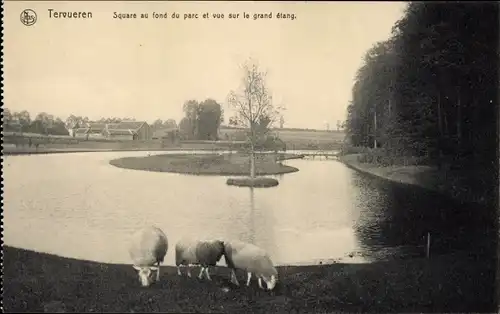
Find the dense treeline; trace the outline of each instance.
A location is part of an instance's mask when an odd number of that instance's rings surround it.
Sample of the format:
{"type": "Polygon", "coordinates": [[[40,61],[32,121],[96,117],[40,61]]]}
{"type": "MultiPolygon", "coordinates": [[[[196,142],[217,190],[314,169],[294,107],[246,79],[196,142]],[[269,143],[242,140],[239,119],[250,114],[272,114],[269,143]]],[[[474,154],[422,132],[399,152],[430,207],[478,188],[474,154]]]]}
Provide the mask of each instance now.
{"type": "MultiPolygon", "coordinates": [[[[393,29],[391,38],[377,44],[367,52],[363,65],[358,71],[352,91],[352,101],[348,108],[346,131],[352,145],[377,148],[387,156],[408,156],[419,157],[422,162],[440,165],[447,164],[458,166],[470,165],[483,166],[491,161],[497,150],[496,135],[498,77],[498,4],[494,2],[465,3],[461,2],[436,3],[432,2],[410,2],[402,19],[397,22],[393,29]]],[[[390,159],[394,164],[397,158],[390,159]]]]}
{"type": "Polygon", "coordinates": [[[3,108],[2,126],[5,131],[22,132],[58,135],[69,135],[65,122],[61,119],[50,114],[43,112],[37,114],[34,119],[32,119],[29,112],[25,110],[17,112],[12,112],[7,108],[3,108]]]}
{"type": "MultiPolygon", "coordinates": [[[[72,114],[63,121],[62,119],[46,112],[40,112],[33,119],[28,111],[24,110],[17,112],[13,112],[8,108],[3,109],[2,126],[5,131],[34,133],[48,135],[69,135],[68,129],[74,128],[85,127],[89,123],[118,123],[124,121],[137,121],[132,118],[104,117],[94,121],[92,121],[87,117],[77,116],[72,114]]],[[[161,119],[157,119],[152,125],[153,130],[164,128],[175,128],[177,125],[174,119],[170,119],[163,121],[161,119]]]]}

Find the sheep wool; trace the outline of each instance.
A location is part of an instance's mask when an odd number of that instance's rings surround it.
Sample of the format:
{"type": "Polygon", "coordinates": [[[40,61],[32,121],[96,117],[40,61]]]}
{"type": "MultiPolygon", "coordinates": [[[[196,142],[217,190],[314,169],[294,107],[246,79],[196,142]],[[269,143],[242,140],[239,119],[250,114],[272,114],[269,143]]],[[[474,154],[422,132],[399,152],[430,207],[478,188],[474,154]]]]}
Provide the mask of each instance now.
{"type": "Polygon", "coordinates": [[[265,250],[253,244],[240,241],[233,241],[225,244],[225,257],[226,263],[231,270],[231,281],[237,285],[239,285],[235,272],[235,269],[240,269],[247,272],[247,286],[249,286],[252,274],[255,274],[258,279],[259,287],[263,289],[262,280],[266,281],[267,289],[270,290],[274,289],[278,278],[278,273],[270,257],[265,250]]]}
{"type": "Polygon", "coordinates": [[[215,266],[224,253],[224,242],[219,240],[204,240],[182,239],[176,243],[176,264],[178,272],[178,275],[182,275],[180,268],[183,267],[187,267],[187,273],[189,277],[191,277],[190,266],[197,265],[201,265],[200,273],[198,277],[202,279],[204,273],[209,281],[211,280],[209,272],[209,266],[215,266]]]}
{"type": "Polygon", "coordinates": [[[168,239],[164,232],[161,229],[151,226],[138,231],[133,234],[131,244],[129,248],[129,254],[132,260],[134,269],[138,270],[139,280],[143,286],[149,286],[152,282],[152,271],[156,271],[156,280],[159,281],[160,273],[160,264],[163,262],[168,250],[168,239]]]}

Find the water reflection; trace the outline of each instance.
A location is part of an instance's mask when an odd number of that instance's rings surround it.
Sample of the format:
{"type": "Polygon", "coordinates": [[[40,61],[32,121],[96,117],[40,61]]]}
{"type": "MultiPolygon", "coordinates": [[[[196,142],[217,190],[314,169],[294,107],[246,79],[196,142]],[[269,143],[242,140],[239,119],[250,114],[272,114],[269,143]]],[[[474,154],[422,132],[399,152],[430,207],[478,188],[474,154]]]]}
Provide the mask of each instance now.
{"type": "Polygon", "coordinates": [[[250,227],[248,239],[247,241],[255,244],[255,218],[256,212],[255,214],[256,209],[255,208],[254,189],[255,188],[251,187],[247,189],[250,191],[250,204],[249,213],[250,221],[249,225],[250,227]]]}
{"type": "Polygon", "coordinates": [[[462,250],[478,249],[478,245],[489,243],[490,231],[478,213],[487,212],[487,210],[477,205],[463,205],[436,194],[412,187],[395,185],[382,180],[357,173],[353,173],[353,183],[358,189],[359,193],[355,201],[361,213],[360,218],[354,226],[354,230],[357,235],[361,245],[372,259],[407,258],[417,256],[425,256],[427,233],[431,233],[431,254],[439,254],[462,250]]]}

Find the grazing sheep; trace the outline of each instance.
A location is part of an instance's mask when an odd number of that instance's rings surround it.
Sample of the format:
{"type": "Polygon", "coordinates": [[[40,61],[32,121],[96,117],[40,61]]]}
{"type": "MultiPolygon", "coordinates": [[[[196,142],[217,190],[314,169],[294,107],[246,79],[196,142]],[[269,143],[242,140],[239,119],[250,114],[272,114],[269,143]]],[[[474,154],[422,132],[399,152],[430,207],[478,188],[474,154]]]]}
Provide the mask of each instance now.
{"type": "Polygon", "coordinates": [[[187,273],[189,277],[191,277],[190,266],[197,265],[201,265],[201,269],[198,278],[202,279],[204,273],[209,281],[211,278],[209,272],[209,266],[215,266],[216,264],[221,258],[224,253],[224,242],[219,240],[203,240],[183,239],[176,243],[176,263],[178,275],[182,275],[180,267],[188,267],[187,273]]]}
{"type": "Polygon", "coordinates": [[[163,261],[168,249],[168,240],[164,232],[160,229],[156,227],[150,226],[134,233],[131,244],[129,248],[129,253],[132,260],[134,269],[138,270],[139,279],[143,287],[144,286],[149,286],[153,281],[152,272],[156,270],[156,281],[159,281],[160,273],[160,265],[163,261]]]}
{"type": "Polygon", "coordinates": [[[267,289],[272,290],[276,285],[278,277],[278,273],[266,251],[255,245],[249,243],[238,241],[232,241],[230,242],[226,242],[224,251],[225,251],[224,257],[229,268],[231,268],[231,282],[239,286],[239,283],[236,277],[235,269],[240,269],[247,272],[247,286],[249,286],[252,274],[257,275],[259,287],[263,290],[262,280],[266,281],[267,289]]]}

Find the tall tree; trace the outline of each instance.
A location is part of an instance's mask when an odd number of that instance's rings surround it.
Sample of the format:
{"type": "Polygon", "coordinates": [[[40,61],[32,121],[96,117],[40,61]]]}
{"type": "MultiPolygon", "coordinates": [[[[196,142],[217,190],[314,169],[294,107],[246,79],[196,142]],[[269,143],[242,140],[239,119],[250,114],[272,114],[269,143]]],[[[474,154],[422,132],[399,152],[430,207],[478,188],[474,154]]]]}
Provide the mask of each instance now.
{"type": "Polygon", "coordinates": [[[79,116],[76,116],[72,114],[66,119],[65,124],[66,128],[70,129],[75,128],[81,127],[83,123],[83,118],[79,116]]]}
{"type": "Polygon", "coordinates": [[[49,134],[49,129],[53,127],[54,121],[54,116],[45,112],[40,112],[35,118],[34,122],[36,122],[34,129],[37,133],[48,134],[49,134]]]}
{"type": "Polygon", "coordinates": [[[182,138],[187,139],[193,139],[193,132],[192,134],[193,128],[191,122],[187,117],[183,117],[185,118],[182,118],[179,124],[179,131],[182,138]]]}
{"type": "Polygon", "coordinates": [[[21,126],[21,130],[25,132],[29,130],[32,120],[31,122],[31,117],[29,112],[25,110],[22,111],[13,113],[13,120],[17,121],[21,126]]]}
{"type": "Polygon", "coordinates": [[[218,139],[218,132],[222,119],[223,112],[220,104],[212,99],[207,99],[199,104],[198,117],[197,121],[198,125],[197,132],[197,139],[210,140],[208,139],[214,140],[218,139]]]}
{"type": "Polygon", "coordinates": [[[6,108],[3,110],[2,117],[2,124],[4,129],[10,128],[9,127],[13,120],[13,116],[10,110],[11,109],[6,108]]]}
{"type": "Polygon", "coordinates": [[[260,70],[256,62],[250,59],[243,66],[244,77],[239,92],[231,91],[228,96],[228,104],[233,108],[236,113],[232,120],[235,124],[248,128],[247,139],[250,145],[250,177],[255,179],[255,148],[261,136],[267,132],[261,126],[266,124],[266,128],[270,127],[275,121],[279,115],[280,108],[273,106],[271,91],[268,88],[266,80],[266,72],[260,70]]]}
{"type": "Polygon", "coordinates": [[[189,137],[192,138],[196,138],[198,133],[198,120],[200,108],[199,103],[195,100],[189,100],[184,103],[183,108],[184,113],[187,120],[189,124],[188,125],[185,121],[184,126],[185,127],[189,125],[190,129],[188,132],[189,132],[189,137]]]}
{"type": "Polygon", "coordinates": [[[169,128],[177,128],[177,124],[175,120],[173,119],[169,119],[165,121],[164,122],[164,127],[169,128]]]}
{"type": "Polygon", "coordinates": [[[363,66],[358,70],[352,92],[352,101],[348,107],[347,132],[352,142],[356,145],[361,145],[373,147],[379,141],[384,138],[384,133],[389,123],[388,119],[391,103],[390,99],[391,87],[394,81],[395,65],[395,56],[392,43],[391,41],[377,43],[365,54],[363,66]]]}
{"type": "Polygon", "coordinates": [[[163,121],[160,119],[155,120],[152,124],[152,129],[154,130],[158,130],[162,128],[163,126],[163,121]]]}

